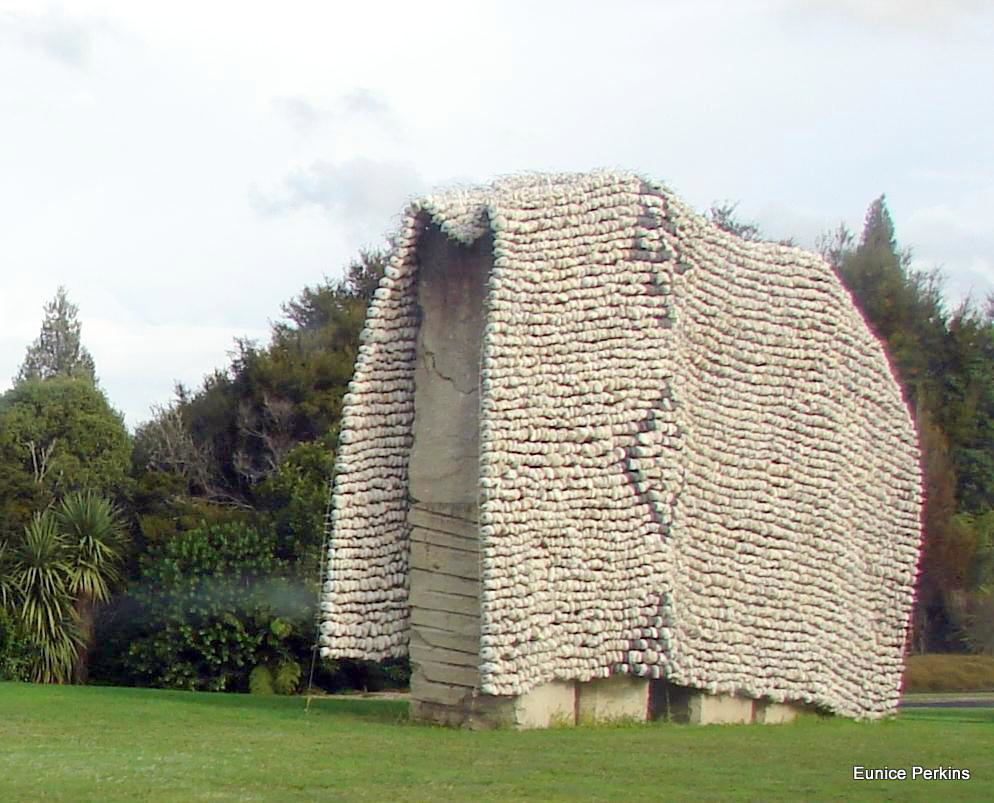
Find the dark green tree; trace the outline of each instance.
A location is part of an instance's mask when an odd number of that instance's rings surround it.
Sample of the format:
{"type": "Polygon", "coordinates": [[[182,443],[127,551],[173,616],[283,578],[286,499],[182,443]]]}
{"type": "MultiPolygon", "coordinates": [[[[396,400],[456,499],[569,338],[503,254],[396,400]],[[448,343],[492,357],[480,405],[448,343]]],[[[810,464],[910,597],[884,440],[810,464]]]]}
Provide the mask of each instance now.
{"type": "Polygon", "coordinates": [[[27,349],[27,353],[15,379],[15,383],[55,377],[66,377],[96,382],[94,361],[80,339],[81,325],[77,319],[78,307],[68,300],[65,288],[60,286],[54,299],[45,306],[45,315],[39,336],[27,349]]]}
{"type": "Polygon", "coordinates": [[[914,621],[914,646],[918,650],[955,647],[954,601],[967,587],[975,539],[954,517],[958,510],[957,443],[951,426],[954,419],[973,416],[968,410],[970,393],[961,387],[964,406],[950,405],[952,392],[967,380],[955,378],[957,361],[973,362],[962,348],[968,338],[957,343],[944,308],[940,272],[912,270],[910,251],[899,249],[892,220],[883,195],[870,204],[859,243],[843,226],[822,242],[822,254],[828,258],[864,316],[884,346],[918,428],[925,479],[925,500],[921,569],[914,621]]]}
{"type": "Polygon", "coordinates": [[[147,510],[139,511],[144,524],[161,532],[165,518],[178,519],[176,490],[178,482],[187,496],[259,516],[265,527],[275,529],[279,555],[297,565],[308,577],[314,575],[314,559],[321,541],[329,478],[344,396],[353,371],[366,310],[386,266],[384,253],[365,252],[347,268],[345,279],[305,288],[298,297],[282,306],[285,319],[273,326],[271,342],[266,348],[243,339],[229,369],[211,374],[196,393],[178,387],[176,399],[138,429],[135,467],[139,490],[148,489],[147,510]],[[153,499],[155,489],[171,491],[171,499],[153,499]]]}
{"type": "Polygon", "coordinates": [[[131,449],[130,438],[120,413],[112,409],[102,391],[86,379],[56,377],[45,380],[25,380],[0,397],[0,533],[19,534],[34,513],[70,491],[85,489],[114,498],[127,492],[131,449]]]}

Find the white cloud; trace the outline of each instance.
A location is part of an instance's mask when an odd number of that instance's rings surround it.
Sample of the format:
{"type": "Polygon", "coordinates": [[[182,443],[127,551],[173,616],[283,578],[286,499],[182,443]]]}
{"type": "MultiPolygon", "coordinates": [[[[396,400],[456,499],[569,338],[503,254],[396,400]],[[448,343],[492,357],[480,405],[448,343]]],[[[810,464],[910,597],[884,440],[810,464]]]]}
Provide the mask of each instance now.
{"type": "Polygon", "coordinates": [[[251,191],[251,203],[261,214],[277,215],[315,206],[328,214],[329,219],[346,230],[351,240],[366,243],[377,241],[387,234],[409,201],[425,190],[425,181],[410,162],[378,161],[362,157],[356,157],[339,163],[317,160],[306,166],[293,169],[278,186],[268,191],[255,188],[251,191]]]}
{"type": "Polygon", "coordinates": [[[311,133],[317,128],[334,128],[343,129],[348,126],[368,125],[393,138],[400,137],[400,121],[395,109],[383,95],[361,87],[357,87],[335,97],[330,103],[323,103],[300,96],[277,96],[272,101],[273,108],[301,134],[311,133]]]}
{"type": "Polygon", "coordinates": [[[15,10],[0,12],[0,42],[7,41],[44,55],[70,67],[79,68],[87,66],[90,60],[95,41],[99,36],[114,33],[113,27],[104,19],[68,15],[59,8],[50,8],[44,13],[15,10]]]}
{"type": "Polygon", "coordinates": [[[92,318],[84,323],[83,339],[94,358],[97,374],[103,388],[114,389],[110,396],[111,403],[125,414],[127,425],[132,428],[150,417],[150,405],[170,399],[176,381],[194,388],[199,387],[204,377],[218,368],[226,368],[230,354],[235,350],[235,338],[247,337],[264,343],[268,339],[269,329],[240,331],[230,327],[210,325],[150,325],[139,322],[92,318]]]}
{"type": "Polygon", "coordinates": [[[962,29],[980,17],[990,14],[991,6],[987,0],[806,0],[802,2],[782,0],[782,12],[795,21],[833,22],[885,33],[905,33],[912,32],[932,37],[945,35],[956,29],[962,29]]]}
{"type": "Polygon", "coordinates": [[[994,291],[994,222],[989,213],[994,207],[994,183],[974,192],[956,197],[950,201],[919,207],[900,225],[899,234],[902,241],[912,245],[915,266],[923,269],[940,268],[948,277],[947,291],[953,303],[969,293],[979,299],[994,291]]]}

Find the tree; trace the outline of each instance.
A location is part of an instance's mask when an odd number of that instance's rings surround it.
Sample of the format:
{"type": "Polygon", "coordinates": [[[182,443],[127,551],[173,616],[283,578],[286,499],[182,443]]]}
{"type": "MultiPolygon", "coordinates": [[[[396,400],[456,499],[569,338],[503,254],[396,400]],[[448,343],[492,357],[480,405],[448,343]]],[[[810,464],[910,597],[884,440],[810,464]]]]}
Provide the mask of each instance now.
{"type": "Polygon", "coordinates": [[[0,539],[0,610],[13,606],[16,592],[16,588],[13,581],[12,566],[13,562],[11,552],[8,543],[4,540],[0,539]]]}
{"type": "MultiPolygon", "coordinates": [[[[167,490],[182,484],[188,495],[239,510],[259,513],[265,527],[276,526],[280,555],[294,562],[320,543],[332,446],[337,439],[343,399],[353,372],[366,310],[384,270],[386,258],[381,252],[364,252],[346,270],[346,279],[305,288],[298,297],[283,305],[285,320],[275,324],[267,348],[241,339],[229,369],[212,373],[195,393],[178,387],[175,401],[157,409],[152,420],[140,426],[136,434],[135,470],[139,488],[167,490]]],[[[162,532],[165,501],[175,508],[177,500],[154,499],[150,493],[146,504],[156,509],[154,522],[140,510],[141,519],[162,532]]]]}
{"type": "Polygon", "coordinates": [[[89,491],[71,493],[62,499],[55,511],[54,516],[67,547],[67,589],[73,600],[82,643],[73,668],[74,682],[85,683],[87,679],[88,656],[94,642],[94,614],[97,604],[106,604],[110,599],[112,586],[121,579],[120,571],[125,544],[125,533],[119,510],[106,498],[89,491]]]}
{"type": "Polygon", "coordinates": [[[70,557],[67,543],[50,511],[35,515],[25,529],[22,538],[14,543],[11,572],[18,597],[14,606],[19,612],[20,622],[35,648],[35,658],[30,670],[31,679],[37,682],[64,683],[69,680],[82,642],[68,584],[70,569],[70,557]]]}
{"type": "MultiPolygon", "coordinates": [[[[870,204],[859,243],[844,226],[822,240],[821,249],[885,348],[918,428],[925,484],[921,569],[914,618],[913,647],[918,650],[947,649],[962,645],[957,629],[958,612],[968,591],[981,540],[958,514],[962,511],[966,490],[975,502],[985,502],[994,487],[994,476],[979,476],[992,464],[985,448],[994,444],[994,431],[978,424],[978,411],[994,408],[994,377],[983,349],[990,328],[967,305],[950,318],[943,307],[942,276],[938,271],[913,271],[910,251],[898,249],[893,223],[883,195],[870,204]]],[[[968,509],[970,513],[985,514],[985,509],[968,509]]]]}
{"type": "Polygon", "coordinates": [[[823,254],[835,260],[833,266],[868,322],[884,344],[908,396],[914,412],[924,406],[938,412],[940,392],[938,381],[943,374],[943,360],[947,335],[942,292],[942,278],[938,271],[916,271],[911,269],[911,251],[898,249],[893,222],[884,195],[872,202],[867,212],[860,242],[855,248],[851,247],[852,239],[843,228],[823,245],[823,254]]]}
{"type": "Polygon", "coordinates": [[[92,643],[94,609],[96,604],[109,602],[111,585],[118,580],[124,542],[119,514],[109,500],[87,491],[71,493],[55,508],[36,513],[19,539],[0,543],[0,590],[5,609],[15,613],[19,624],[32,649],[29,671],[31,679],[41,682],[65,683],[72,677],[77,682],[86,682],[87,655],[92,643]]]}
{"type": "Polygon", "coordinates": [[[736,214],[738,202],[725,201],[720,203],[714,202],[705,215],[712,224],[725,231],[748,241],[759,241],[763,239],[758,226],[754,223],[741,221],[736,214]]]}
{"type": "MultiPolygon", "coordinates": [[[[767,240],[757,223],[741,220],[737,215],[738,202],[725,201],[713,203],[706,213],[707,220],[720,229],[747,241],[754,242],[762,242],[767,240]]],[[[795,245],[793,239],[788,238],[776,241],[779,245],[790,246],[795,245]]]]}
{"type": "Polygon", "coordinates": [[[81,325],[77,320],[78,307],[68,300],[65,288],[60,286],[54,299],[45,306],[45,315],[39,336],[27,349],[27,353],[15,380],[16,384],[35,379],[47,379],[59,376],[87,380],[92,383],[96,382],[93,359],[80,340],[81,325]]]}
{"type": "Polygon", "coordinates": [[[25,380],[0,397],[0,533],[19,534],[32,514],[73,490],[87,489],[111,497],[126,493],[130,463],[130,439],[121,415],[111,408],[103,392],[86,379],[55,377],[47,380],[25,380]]]}

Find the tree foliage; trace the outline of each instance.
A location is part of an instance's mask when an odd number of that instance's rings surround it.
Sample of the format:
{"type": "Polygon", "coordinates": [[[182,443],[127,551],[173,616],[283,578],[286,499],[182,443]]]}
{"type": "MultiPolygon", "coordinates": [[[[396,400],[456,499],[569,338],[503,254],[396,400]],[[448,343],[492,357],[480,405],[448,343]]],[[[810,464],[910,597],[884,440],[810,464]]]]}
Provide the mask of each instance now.
{"type": "Polygon", "coordinates": [[[277,555],[291,562],[306,576],[316,576],[316,556],[322,536],[328,485],[344,395],[352,375],[366,309],[385,267],[385,255],[379,252],[366,252],[349,267],[344,280],[305,288],[298,297],[283,305],[284,320],[273,325],[271,342],[265,348],[246,340],[239,341],[230,368],[210,374],[196,393],[179,386],[173,403],[157,409],[154,417],[136,431],[135,467],[139,493],[157,488],[169,495],[147,501],[160,512],[157,520],[144,519],[161,533],[162,515],[191,498],[242,511],[276,533],[277,555]]]}
{"type": "Polygon", "coordinates": [[[35,648],[35,659],[30,671],[31,679],[38,682],[63,683],[69,680],[82,642],[69,585],[72,558],[69,545],[61,533],[53,516],[47,512],[36,514],[27,526],[21,539],[14,544],[11,572],[17,593],[15,607],[19,612],[20,622],[35,648]]]}
{"type": "Polygon", "coordinates": [[[301,640],[309,638],[311,601],[309,593],[290,579],[287,562],[276,557],[273,535],[241,524],[206,525],[177,535],[144,557],[139,582],[130,594],[139,606],[134,616],[139,624],[124,661],[136,681],[162,687],[213,690],[248,690],[250,672],[258,666],[278,668],[296,662],[301,640]]]}
{"type": "Polygon", "coordinates": [[[121,579],[120,569],[123,562],[127,541],[124,527],[119,510],[106,498],[87,490],[83,492],[73,492],[62,499],[53,514],[59,529],[67,543],[70,557],[67,589],[74,602],[76,617],[80,629],[81,645],[73,669],[74,681],[85,682],[87,678],[88,656],[94,642],[94,617],[96,606],[110,602],[112,589],[121,579]]]}
{"type": "Polygon", "coordinates": [[[45,314],[39,336],[27,349],[27,353],[15,379],[15,383],[57,377],[64,377],[96,382],[94,362],[90,354],[81,342],[81,325],[77,319],[78,307],[69,301],[64,287],[60,286],[54,299],[45,306],[45,314]]]}
{"type": "Polygon", "coordinates": [[[30,681],[31,667],[35,659],[34,647],[19,620],[12,612],[0,604],[0,681],[30,681]]]}
{"type": "Polygon", "coordinates": [[[918,428],[925,485],[922,555],[914,624],[913,647],[920,651],[962,646],[964,596],[979,590],[979,579],[990,554],[988,529],[994,498],[994,342],[990,301],[982,314],[969,299],[950,314],[944,307],[941,273],[912,269],[910,251],[899,249],[887,203],[883,195],[870,204],[859,241],[843,226],[824,239],[821,249],[851,293],[858,307],[885,347],[918,428]]]}
{"type": "Polygon", "coordinates": [[[92,616],[96,604],[109,601],[115,583],[119,580],[124,545],[123,530],[116,510],[108,500],[90,492],[76,492],[61,500],[56,508],[35,513],[20,537],[0,542],[0,608],[15,616],[22,636],[31,646],[28,673],[31,679],[41,682],[65,683],[72,677],[81,682],[85,681],[86,655],[92,640],[92,616]]]}
{"type": "Polygon", "coordinates": [[[66,493],[85,488],[99,494],[114,497],[127,492],[131,448],[130,439],[120,414],[111,408],[103,392],[87,380],[57,377],[49,379],[24,381],[0,397],[0,533],[18,533],[36,511],[41,510],[66,493]]]}

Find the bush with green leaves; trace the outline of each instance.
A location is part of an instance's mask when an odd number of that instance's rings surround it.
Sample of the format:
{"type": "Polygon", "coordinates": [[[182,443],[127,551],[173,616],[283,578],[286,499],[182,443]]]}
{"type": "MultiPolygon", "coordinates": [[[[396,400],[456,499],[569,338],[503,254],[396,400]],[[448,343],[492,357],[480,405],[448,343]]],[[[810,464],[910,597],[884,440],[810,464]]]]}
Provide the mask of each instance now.
{"type": "Polygon", "coordinates": [[[329,480],[333,472],[334,452],[327,438],[312,442],[295,444],[277,468],[254,488],[257,508],[272,525],[276,536],[278,554],[296,567],[297,576],[316,583],[319,575],[319,560],[324,533],[324,523],[327,510],[329,480]]]}
{"type": "Polygon", "coordinates": [[[25,681],[30,680],[30,671],[35,658],[35,650],[31,640],[19,621],[13,613],[0,606],[0,681],[25,681]]]}
{"type": "Polygon", "coordinates": [[[143,559],[138,586],[130,593],[137,606],[138,630],[123,660],[134,681],[155,686],[196,690],[233,691],[249,690],[251,672],[258,667],[266,668],[255,673],[258,690],[265,690],[264,674],[268,671],[270,687],[293,691],[299,679],[300,659],[310,648],[314,600],[313,592],[291,581],[288,563],[277,557],[274,534],[236,522],[203,526],[177,535],[157,547],[143,559]]]}

